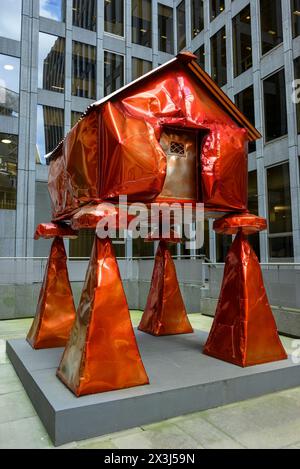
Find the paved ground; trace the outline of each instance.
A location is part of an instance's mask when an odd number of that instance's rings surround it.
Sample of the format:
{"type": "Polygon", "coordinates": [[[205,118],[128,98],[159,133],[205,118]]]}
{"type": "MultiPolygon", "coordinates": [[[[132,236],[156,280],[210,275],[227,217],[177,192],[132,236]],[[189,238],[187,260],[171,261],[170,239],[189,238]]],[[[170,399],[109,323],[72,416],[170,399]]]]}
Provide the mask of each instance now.
{"type": "MultiPolygon", "coordinates": [[[[300,388],[294,389],[231,405],[165,421],[157,424],[147,425],[126,431],[66,445],[61,448],[103,448],[108,449],[119,448],[124,449],[141,448],[145,449],[214,448],[300,448],[300,388]]],[[[53,446],[46,432],[13,369],[5,353],[5,339],[24,337],[31,323],[32,319],[24,320],[0,321],[0,448],[52,448],[53,446]]],[[[204,330],[209,330],[212,320],[199,314],[190,317],[194,327],[204,330]]],[[[292,339],[282,338],[284,345],[289,353],[292,349],[292,339]]],[[[140,316],[140,312],[132,312],[133,323],[137,323],[140,316]]]]}

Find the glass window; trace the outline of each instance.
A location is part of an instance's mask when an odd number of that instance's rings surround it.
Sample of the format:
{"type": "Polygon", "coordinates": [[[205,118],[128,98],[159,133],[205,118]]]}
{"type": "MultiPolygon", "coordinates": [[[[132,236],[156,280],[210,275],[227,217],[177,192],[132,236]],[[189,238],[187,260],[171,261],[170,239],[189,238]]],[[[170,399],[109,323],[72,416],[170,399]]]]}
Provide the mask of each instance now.
{"type": "MultiPolygon", "coordinates": [[[[3,37],[15,40],[20,41],[21,37],[21,22],[22,4],[22,0],[9,0],[9,3],[6,3],[5,12],[3,10],[0,15],[0,36],[3,37]]],[[[1,2],[3,5],[3,0],[1,2]]]]}
{"type": "Polygon", "coordinates": [[[270,2],[270,0],[260,0],[260,8],[261,26],[262,48],[262,55],[268,52],[283,41],[282,14],[281,4],[281,0],[274,0],[270,2]]]}
{"type": "Polygon", "coordinates": [[[185,16],[185,1],[183,0],[177,7],[177,50],[179,51],[183,49],[186,45],[186,37],[185,16]]]}
{"type": "Polygon", "coordinates": [[[289,170],[289,163],[267,168],[268,205],[269,219],[269,249],[271,258],[293,258],[293,254],[292,219],[291,204],[290,181],[289,170]]]}
{"type": "Polygon", "coordinates": [[[96,31],[97,13],[97,0],[73,0],[73,25],[87,30],[96,31]]]}
{"type": "Polygon", "coordinates": [[[89,259],[90,257],[93,244],[95,237],[95,231],[91,229],[84,229],[80,230],[77,238],[69,241],[69,256],[72,258],[85,258],[89,259]]]}
{"type": "MultiPolygon", "coordinates": [[[[298,57],[294,62],[294,70],[295,80],[300,80],[300,57],[298,57]]],[[[297,98],[296,103],[296,113],[297,123],[297,127],[298,135],[300,132],[300,101],[297,95],[298,100],[297,98]]],[[[297,88],[298,90],[298,85],[297,88]]]]}
{"type": "Polygon", "coordinates": [[[104,28],[106,32],[120,36],[124,36],[124,0],[105,0],[104,5],[104,15],[105,19],[104,28]]]}
{"type": "Polygon", "coordinates": [[[153,257],[154,255],[154,246],[155,246],[154,242],[145,242],[144,238],[138,237],[140,238],[134,239],[132,241],[133,257],[153,257]]]}
{"type": "Polygon", "coordinates": [[[235,77],[246,71],[248,69],[252,67],[252,53],[251,30],[251,24],[250,5],[249,5],[241,11],[238,15],[234,17],[233,22],[233,38],[234,60],[234,75],[235,77]]]}
{"type": "Polygon", "coordinates": [[[132,42],[147,47],[152,47],[152,0],[132,0],[132,42]]]}
{"type": "MultiPolygon", "coordinates": [[[[251,86],[246,89],[235,95],[235,102],[240,111],[241,111],[250,122],[251,124],[255,126],[255,120],[254,97],[254,91],[253,86],[251,86]]],[[[249,145],[249,151],[250,153],[254,151],[256,151],[256,142],[251,142],[249,145]]]]}
{"type": "Polygon", "coordinates": [[[216,33],[211,39],[211,50],[212,72],[212,77],[220,87],[224,86],[227,82],[227,71],[226,48],[226,31],[224,27],[216,33]]]}
{"type": "Polygon", "coordinates": [[[66,4],[65,0],[40,0],[40,16],[48,18],[56,21],[63,22],[65,21],[65,12],[66,4]]]}
{"type": "Polygon", "coordinates": [[[265,138],[267,142],[287,134],[287,119],[286,98],[285,79],[284,70],[281,70],[263,81],[264,99],[265,129],[265,138]]]}
{"type": "Polygon", "coordinates": [[[293,38],[294,38],[300,35],[300,0],[291,0],[292,21],[293,38]]]}
{"type": "Polygon", "coordinates": [[[218,15],[224,11],[225,7],[225,0],[210,0],[210,16],[211,20],[212,20],[218,16],[218,15]]]}
{"type": "Polygon", "coordinates": [[[104,54],[104,92],[105,96],[121,88],[124,84],[124,56],[116,54],[105,51],[104,54]]]}
{"type": "Polygon", "coordinates": [[[9,56],[0,54],[0,115],[15,117],[18,117],[19,111],[19,86],[20,64],[20,59],[9,56]]]}
{"type": "Polygon", "coordinates": [[[133,57],[132,60],[132,80],[134,80],[147,73],[152,70],[152,63],[149,61],[133,57]]]}
{"type": "Polygon", "coordinates": [[[17,169],[18,147],[18,137],[14,135],[0,133],[0,209],[12,210],[16,210],[17,177],[17,169]]]}
{"type": "Polygon", "coordinates": [[[91,99],[96,99],[96,47],[78,42],[73,42],[72,69],[72,95],[75,96],[91,99]]]}
{"type": "MultiPolygon", "coordinates": [[[[250,171],[248,174],[248,208],[251,214],[258,216],[259,215],[258,198],[257,171],[250,171]]],[[[260,248],[259,233],[256,233],[250,236],[249,235],[249,240],[259,260],[260,258],[260,248]]]]}
{"type": "Polygon", "coordinates": [[[43,33],[39,33],[39,51],[38,74],[38,84],[39,88],[62,93],[64,92],[65,68],[65,39],[63,38],[43,33]]]}
{"type": "Polygon", "coordinates": [[[218,263],[220,263],[225,262],[228,252],[232,245],[232,236],[217,234],[216,235],[216,259],[218,263]]]}
{"type": "Polygon", "coordinates": [[[173,9],[164,5],[158,4],[158,47],[160,51],[166,52],[172,54],[174,53],[174,46],[173,23],[173,9]]]}
{"type": "Polygon", "coordinates": [[[203,0],[192,0],[191,7],[192,35],[192,39],[195,37],[203,30],[204,26],[204,13],[203,0]]]}
{"type": "Polygon", "coordinates": [[[82,116],[83,113],[75,111],[71,111],[71,128],[73,128],[78,121],[79,121],[82,116]]]}
{"type": "Polygon", "coordinates": [[[53,107],[38,105],[37,114],[37,160],[43,164],[45,163],[44,157],[49,153],[54,150],[63,138],[64,136],[64,111],[53,107]]]}
{"type": "Polygon", "coordinates": [[[204,70],[205,68],[205,50],[204,45],[200,47],[193,53],[197,56],[197,62],[204,70]]]}

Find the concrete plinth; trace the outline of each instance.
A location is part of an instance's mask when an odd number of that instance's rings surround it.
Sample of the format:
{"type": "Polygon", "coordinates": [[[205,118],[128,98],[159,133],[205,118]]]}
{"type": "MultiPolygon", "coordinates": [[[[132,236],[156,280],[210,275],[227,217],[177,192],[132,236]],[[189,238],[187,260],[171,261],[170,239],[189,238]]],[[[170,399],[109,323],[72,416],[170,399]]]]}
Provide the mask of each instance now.
{"type": "Polygon", "coordinates": [[[167,337],[153,337],[141,332],[136,332],[137,338],[143,361],[150,379],[150,385],[77,398],[56,378],[56,370],[62,354],[62,349],[33,350],[24,339],[11,340],[7,342],[7,353],[38,414],[56,446],[73,441],[94,437],[158,421],[243,400],[300,385],[300,366],[293,363],[291,359],[285,361],[243,369],[201,354],[207,336],[205,332],[197,331],[193,334],[167,337]]]}

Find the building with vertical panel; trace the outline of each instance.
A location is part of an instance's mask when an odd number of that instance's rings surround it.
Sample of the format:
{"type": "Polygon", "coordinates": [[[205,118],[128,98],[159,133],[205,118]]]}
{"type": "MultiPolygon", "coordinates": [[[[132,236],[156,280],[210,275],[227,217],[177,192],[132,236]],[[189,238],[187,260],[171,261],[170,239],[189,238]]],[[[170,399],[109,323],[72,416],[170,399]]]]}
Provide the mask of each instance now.
{"type": "MultiPolygon", "coordinates": [[[[249,148],[249,206],[251,211],[268,218],[268,230],[251,240],[262,262],[300,262],[300,204],[299,159],[300,107],[297,103],[300,74],[300,0],[39,0],[8,0],[10,7],[0,20],[0,256],[32,257],[48,255],[48,241],[33,242],[34,225],[51,217],[47,189],[47,168],[43,156],[53,149],[77,120],[88,105],[166,61],[183,48],[197,54],[199,63],[236,103],[264,137],[249,148]]],[[[222,262],[232,239],[216,235],[206,226],[205,256],[215,262],[222,262]]],[[[128,241],[116,246],[119,256],[148,256],[154,254],[154,245],[128,241]]],[[[90,234],[83,232],[79,240],[68,243],[71,257],[88,257],[91,243],[90,234]]],[[[175,246],[173,254],[182,255],[187,254],[183,246],[175,246]]]]}

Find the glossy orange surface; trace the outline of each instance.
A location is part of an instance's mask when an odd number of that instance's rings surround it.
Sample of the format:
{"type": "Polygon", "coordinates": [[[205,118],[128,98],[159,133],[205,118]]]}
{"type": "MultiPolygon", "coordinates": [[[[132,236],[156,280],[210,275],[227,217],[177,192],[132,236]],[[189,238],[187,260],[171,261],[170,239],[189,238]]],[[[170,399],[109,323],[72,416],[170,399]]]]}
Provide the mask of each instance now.
{"type": "MultiPolygon", "coordinates": [[[[211,92],[186,65],[179,61],[150,77],[133,85],[111,99],[94,105],[70,132],[61,146],[54,153],[49,172],[49,190],[52,202],[53,219],[68,219],[84,204],[106,200],[113,200],[121,194],[128,195],[128,201],[151,203],[164,191],[166,175],[169,174],[166,154],[160,143],[161,135],[171,129],[174,134],[179,130],[193,130],[199,143],[197,150],[197,167],[201,168],[197,182],[198,187],[189,192],[200,198],[199,202],[204,202],[206,210],[224,212],[244,212],[247,208],[247,150],[248,136],[246,128],[241,128],[231,115],[211,92]]],[[[185,174],[190,177],[188,164],[185,172],[177,172],[173,174],[175,187],[189,187],[190,181],[185,181],[185,174]]],[[[172,181],[168,179],[167,187],[173,187],[172,181]]]]}
{"type": "Polygon", "coordinates": [[[84,206],[72,217],[71,222],[72,229],[96,228],[98,223],[105,218],[105,219],[111,228],[125,229],[128,227],[128,223],[136,216],[129,215],[128,212],[117,206],[110,204],[104,203],[99,204],[89,204],[84,206]]]}
{"type": "Polygon", "coordinates": [[[192,333],[193,329],[189,321],[183,301],[178,282],[174,263],[165,241],[160,241],[156,255],[150,290],[147,301],[146,307],[139,325],[139,330],[157,336],[183,334],[192,333]]]}
{"type": "Polygon", "coordinates": [[[27,340],[33,348],[37,349],[61,347],[65,346],[69,336],[71,328],[75,319],[75,309],[71,287],[69,280],[67,266],[67,259],[63,239],[56,237],[53,241],[39,297],[35,318],[27,337],[27,340]]]}
{"type": "Polygon", "coordinates": [[[75,239],[78,237],[78,232],[73,230],[72,228],[66,225],[64,226],[53,223],[43,223],[38,225],[35,232],[34,239],[37,240],[41,238],[47,239],[51,239],[57,237],[57,236],[62,238],[75,239]]]}
{"type": "Polygon", "coordinates": [[[96,237],[86,276],[85,283],[73,328],[56,375],[61,379],[70,390],[78,396],[148,384],[149,381],[140,356],[133,329],[117,262],[109,239],[101,240],[96,237]]]}
{"type": "Polygon", "coordinates": [[[227,256],[222,286],[214,322],[209,337],[205,346],[204,353],[224,361],[244,367],[286,359],[287,356],[279,338],[276,325],[264,286],[260,264],[254,252],[243,233],[239,231],[227,256]]]}
{"type": "Polygon", "coordinates": [[[213,225],[213,229],[219,234],[234,235],[241,231],[246,235],[250,235],[267,229],[267,222],[264,218],[253,215],[249,213],[244,214],[239,214],[227,215],[215,221],[213,225]]]}

